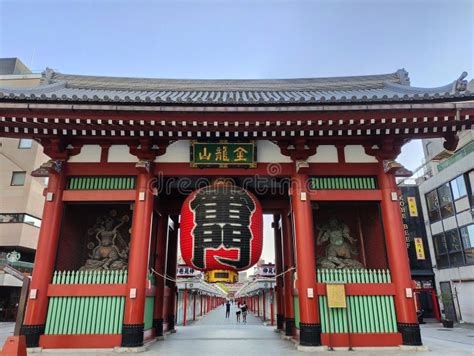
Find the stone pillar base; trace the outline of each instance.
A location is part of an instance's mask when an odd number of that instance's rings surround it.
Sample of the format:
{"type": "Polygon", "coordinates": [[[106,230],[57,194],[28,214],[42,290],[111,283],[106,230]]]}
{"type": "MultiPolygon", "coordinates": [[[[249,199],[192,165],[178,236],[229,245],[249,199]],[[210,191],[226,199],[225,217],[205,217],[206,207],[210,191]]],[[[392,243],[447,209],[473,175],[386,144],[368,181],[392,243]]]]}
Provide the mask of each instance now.
{"type": "Polygon", "coordinates": [[[284,315],[280,314],[278,314],[276,315],[277,325],[277,329],[279,330],[283,330],[284,326],[284,315]]]}
{"type": "Polygon", "coordinates": [[[321,324],[300,323],[300,346],[321,346],[321,324]]]}
{"type": "Polygon", "coordinates": [[[123,324],[122,331],[122,340],[121,347],[139,347],[143,346],[144,340],[144,324],[123,324]]]}
{"type": "Polygon", "coordinates": [[[285,335],[291,337],[293,334],[293,329],[295,324],[295,320],[292,318],[286,318],[285,321],[285,335]]]}
{"type": "Polygon", "coordinates": [[[168,331],[173,332],[174,332],[175,328],[175,315],[169,315],[168,318],[168,331]]]}
{"type": "Polygon", "coordinates": [[[403,345],[416,346],[421,346],[422,344],[420,329],[419,324],[415,323],[398,323],[398,331],[401,332],[403,345]]]}
{"type": "Polygon", "coordinates": [[[160,337],[164,335],[163,332],[163,320],[162,318],[160,319],[153,319],[153,327],[155,330],[156,337],[160,337]]]}
{"type": "Polygon", "coordinates": [[[35,348],[39,347],[39,340],[40,336],[44,334],[45,328],[45,324],[40,324],[42,325],[22,325],[20,329],[20,335],[24,335],[26,340],[26,344],[27,348],[35,348]]]}

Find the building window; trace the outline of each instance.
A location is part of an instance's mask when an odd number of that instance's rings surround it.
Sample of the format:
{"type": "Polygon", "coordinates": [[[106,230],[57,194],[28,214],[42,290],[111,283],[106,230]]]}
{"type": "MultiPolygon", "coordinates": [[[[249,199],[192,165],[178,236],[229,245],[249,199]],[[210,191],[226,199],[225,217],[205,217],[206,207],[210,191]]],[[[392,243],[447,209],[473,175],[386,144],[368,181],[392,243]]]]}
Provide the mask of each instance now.
{"type": "Polygon", "coordinates": [[[468,175],[469,177],[470,188],[471,202],[471,207],[474,207],[474,170],[472,171],[470,171],[468,175]]]}
{"type": "Polygon", "coordinates": [[[426,198],[428,210],[429,219],[431,222],[435,221],[440,220],[439,203],[439,202],[436,190],[435,190],[426,194],[426,198]]]}
{"type": "Polygon", "coordinates": [[[463,249],[461,239],[459,235],[458,229],[453,229],[445,232],[445,240],[449,255],[449,259],[451,267],[464,265],[463,249]]]}
{"type": "Polygon", "coordinates": [[[454,206],[452,197],[450,187],[448,183],[447,183],[437,188],[441,216],[443,219],[454,215],[454,206]]]}
{"type": "Polygon", "coordinates": [[[464,252],[467,265],[468,264],[473,264],[474,262],[474,224],[469,225],[461,227],[460,230],[462,241],[464,248],[464,252]]]}
{"type": "Polygon", "coordinates": [[[450,182],[454,200],[460,199],[461,198],[467,195],[467,191],[464,177],[465,176],[461,175],[450,182]]]}
{"type": "Polygon", "coordinates": [[[23,186],[25,182],[26,174],[26,172],[14,172],[12,173],[11,186],[23,186]]]}
{"type": "Polygon", "coordinates": [[[435,251],[437,267],[438,269],[442,268],[449,267],[449,261],[447,248],[444,235],[443,233],[439,233],[441,234],[433,235],[433,239],[435,251]]]}
{"type": "Polygon", "coordinates": [[[21,149],[30,149],[32,146],[33,139],[20,139],[18,148],[21,149]]]}
{"type": "Polygon", "coordinates": [[[22,213],[0,213],[0,223],[25,223],[36,227],[40,227],[41,225],[41,219],[35,217],[31,215],[22,213]]]}

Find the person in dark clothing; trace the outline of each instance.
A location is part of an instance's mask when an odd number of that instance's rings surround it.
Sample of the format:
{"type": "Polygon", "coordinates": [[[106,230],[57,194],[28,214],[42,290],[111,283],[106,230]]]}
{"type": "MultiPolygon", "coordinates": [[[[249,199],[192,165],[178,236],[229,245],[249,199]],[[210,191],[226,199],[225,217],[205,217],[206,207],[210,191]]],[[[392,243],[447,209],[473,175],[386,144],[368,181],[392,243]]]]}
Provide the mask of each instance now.
{"type": "Polygon", "coordinates": [[[243,305],[241,307],[243,323],[246,323],[247,312],[248,308],[246,302],[244,301],[243,305]]]}
{"type": "Polygon", "coordinates": [[[226,316],[224,317],[229,318],[230,316],[230,302],[228,299],[226,302],[226,316]]]}

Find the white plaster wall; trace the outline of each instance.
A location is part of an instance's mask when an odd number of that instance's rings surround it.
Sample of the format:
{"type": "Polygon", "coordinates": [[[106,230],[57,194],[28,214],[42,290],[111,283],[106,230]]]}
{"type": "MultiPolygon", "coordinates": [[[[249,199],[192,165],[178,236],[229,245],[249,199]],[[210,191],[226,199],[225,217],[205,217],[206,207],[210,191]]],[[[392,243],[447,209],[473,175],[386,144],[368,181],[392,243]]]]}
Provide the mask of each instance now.
{"type": "Polygon", "coordinates": [[[449,230],[454,229],[457,227],[455,216],[453,216],[448,218],[447,218],[443,220],[443,223],[445,231],[449,230]]]}
{"type": "Polygon", "coordinates": [[[443,232],[443,226],[441,221],[438,221],[432,224],[431,225],[431,230],[433,235],[435,235],[439,233],[443,232]]]}
{"type": "Polygon", "coordinates": [[[174,163],[181,162],[185,162],[190,163],[190,140],[181,140],[175,142],[168,146],[165,154],[157,157],[154,162],[169,162],[174,163]]]}
{"type": "Polygon", "coordinates": [[[461,226],[472,224],[474,221],[473,216],[470,211],[465,211],[458,214],[457,213],[457,217],[458,225],[461,226]]]}
{"type": "MultiPolygon", "coordinates": [[[[471,308],[465,310],[465,303],[466,297],[472,302],[472,294],[466,296],[465,293],[469,290],[461,290],[458,288],[460,284],[471,283],[474,275],[474,265],[455,268],[442,269],[440,270],[434,269],[437,293],[441,294],[440,283],[443,282],[450,282],[453,295],[453,300],[458,320],[462,317],[463,320],[467,322],[472,318],[471,312],[471,308]]],[[[441,305],[441,309],[443,309],[441,297],[439,301],[441,305]]]]}
{"type": "Polygon", "coordinates": [[[377,163],[377,161],[375,157],[367,155],[362,145],[348,145],[344,147],[345,159],[347,163],[377,163]]]}
{"type": "Polygon", "coordinates": [[[467,282],[466,281],[462,282],[454,283],[455,293],[458,299],[461,312],[461,317],[464,322],[470,323],[474,323],[474,304],[473,300],[474,290],[474,281],[467,282]]]}
{"type": "Polygon", "coordinates": [[[81,149],[80,153],[69,158],[68,162],[75,163],[96,163],[100,162],[101,151],[101,147],[98,145],[84,145],[81,149]]]}
{"type": "Polygon", "coordinates": [[[338,163],[338,157],[337,150],[336,146],[332,145],[321,145],[317,147],[317,150],[316,154],[309,157],[308,160],[309,163],[338,163]]]}
{"type": "Polygon", "coordinates": [[[113,145],[109,148],[108,157],[108,162],[114,163],[121,162],[128,163],[126,162],[131,162],[135,163],[138,159],[129,152],[129,147],[126,145],[113,145]]]}
{"type": "Polygon", "coordinates": [[[20,280],[16,278],[11,275],[5,273],[1,273],[3,274],[0,274],[0,286],[20,287],[22,287],[22,283],[20,280]]]}
{"type": "Polygon", "coordinates": [[[471,209],[470,208],[470,204],[469,199],[466,195],[466,197],[459,199],[456,201],[455,202],[455,207],[457,212],[460,212],[471,209]]]}
{"type": "Polygon", "coordinates": [[[257,162],[266,163],[292,163],[291,158],[281,154],[280,149],[277,145],[267,140],[257,140],[257,162]]]}

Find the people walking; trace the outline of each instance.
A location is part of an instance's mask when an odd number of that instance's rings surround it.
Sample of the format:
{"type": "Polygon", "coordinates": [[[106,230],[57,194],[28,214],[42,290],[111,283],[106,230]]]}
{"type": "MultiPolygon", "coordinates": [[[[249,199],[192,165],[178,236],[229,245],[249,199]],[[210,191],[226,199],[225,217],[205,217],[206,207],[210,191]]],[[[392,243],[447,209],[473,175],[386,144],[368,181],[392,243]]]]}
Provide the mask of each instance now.
{"type": "Polygon", "coordinates": [[[230,316],[230,307],[231,305],[229,300],[227,300],[226,303],[226,311],[225,318],[229,318],[230,316]]]}
{"type": "Polygon", "coordinates": [[[246,303],[245,300],[241,306],[242,316],[243,323],[246,323],[247,312],[248,308],[246,303]]]}
{"type": "Polygon", "coordinates": [[[240,307],[241,309],[240,301],[237,305],[236,316],[237,323],[240,323],[241,310],[240,307]]]}

